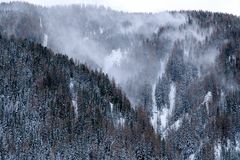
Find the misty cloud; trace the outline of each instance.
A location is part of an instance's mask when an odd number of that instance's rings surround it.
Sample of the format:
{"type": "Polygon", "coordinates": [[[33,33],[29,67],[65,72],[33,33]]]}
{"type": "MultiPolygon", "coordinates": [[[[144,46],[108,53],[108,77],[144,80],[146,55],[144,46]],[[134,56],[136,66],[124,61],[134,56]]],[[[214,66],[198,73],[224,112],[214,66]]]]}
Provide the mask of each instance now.
{"type": "Polygon", "coordinates": [[[131,99],[134,99],[136,91],[129,91],[130,86],[136,80],[140,79],[134,90],[145,85],[154,83],[159,77],[159,75],[165,72],[166,65],[175,42],[181,41],[181,47],[185,55],[184,59],[190,61],[194,64],[196,59],[197,68],[206,64],[206,66],[213,62],[216,56],[216,49],[208,49],[210,54],[203,54],[212,57],[211,59],[202,57],[197,60],[194,54],[195,50],[199,47],[199,44],[204,43],[206,37],[212,34],[212,28],[201,29],[194,20],[192,25],[187,25],[187,21],[188,17],[183,13],[175,13],[163,12],[155,14],[131,14],[118,12],[101,8],[96,8],[92,6],[74,6],[45,8],[46,11],[42,13],[41,24],[44,34],[48,36],[48,47],[56,51],[67,55],[83,63],[85,63],[96,69],[101,69],[105,72],[119,84],[131,99]],[[157,55],[154,50],[153,37],[157,35],[162,39],[162,48],[157,49],[157,55]],[[163,28],[163,33],[159,30],[163,28]]]}

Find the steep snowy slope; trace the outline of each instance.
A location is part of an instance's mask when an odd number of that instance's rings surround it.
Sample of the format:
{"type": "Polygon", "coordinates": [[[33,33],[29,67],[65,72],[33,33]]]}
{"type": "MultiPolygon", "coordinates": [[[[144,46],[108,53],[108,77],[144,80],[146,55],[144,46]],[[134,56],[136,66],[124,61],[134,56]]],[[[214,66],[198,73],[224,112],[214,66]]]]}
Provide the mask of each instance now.
{"type": "Polygon", "coordinates": [[[135,150],[148,146],[148,150],[151,154],[143,152],[143,156],[159,157],[159,137],[155,135],[146,115],[142,110],[133,110],[128,99],[115,84],[115,82],[109,80],[107,75],[101,72],[90,70],[86,65],[76,64],[66,56],[61,54],[56,54],[39,44],[19,39],[9,39],[3,36],[0,36],[0,117],[0,155],[1,159],[81,159],[117,159],[120,157],[124,159],[136,159],[135,150]],[[140,137],[139,130],[144,137],[140,137]]]}
{"type": "MultiPolygon", "coordinates": [[[[140,109],[138,113],[142,117],[146,116],[147,121],[151,124],[156,134],[162,137],[159,141],[161,158],[174,159],[239,159],[239,152],[240,116],[240,27],[240,19],[232,15],[217,13],[190,11],[192,12],[166,12],[155,14],[134,14],[118,12],[100,7],[72,5],[74,6],[45,8],[33,6],[26,4],[17,5],[12,4],[1,4],[0,11],[1,33],[9,37],[13,35],[19,38],[26,38],[31,41],[40,43],[56,52],[64,53],[73,58],[78,62],[85,63],[91,67],[108,74],[110,79],[114,78],[116,82],[126,94],[131,103],[131,108],[140,109]],[[147,115],[142,115],[142,111],[147,115]]],[[[116,104],[110,101],[105,103],[111,112],[109,116],[115,117],[114,126],[124,126],[127,122],[127,117],[121,114],[113,114],[116,104]]],[[[75,90],[75,80],[71,80],[68,84],[70,88],[70,99],[73,106],[80,105],[76,100],[78,94],[75,90]]],[[[75,116],[81,113],[75,108],[75,116]]],[[[141,154],[138,147],[137,155],[141,154]]]]}

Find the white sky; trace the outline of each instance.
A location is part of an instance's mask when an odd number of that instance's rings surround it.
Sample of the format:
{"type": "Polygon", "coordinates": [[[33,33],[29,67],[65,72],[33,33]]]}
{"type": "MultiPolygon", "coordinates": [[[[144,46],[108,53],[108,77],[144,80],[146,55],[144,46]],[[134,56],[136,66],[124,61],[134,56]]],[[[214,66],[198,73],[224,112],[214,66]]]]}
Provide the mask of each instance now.
{"type": "MultiPolygon", "coordinates": [[[[107,6],[113,9],[131,12],[156,12],[170,10],[205,10],[219,12],[231,13],[240,16],[240,0],[17,0],[20,1],[26,1],[31,3],[38,4],[46,6],[57,5],[77,4],[86,3],[91,4],[102,5],[107,6]]],[[[0,2],[9,2],[13,0],[11,0],[0,0],[0,2]]]]}

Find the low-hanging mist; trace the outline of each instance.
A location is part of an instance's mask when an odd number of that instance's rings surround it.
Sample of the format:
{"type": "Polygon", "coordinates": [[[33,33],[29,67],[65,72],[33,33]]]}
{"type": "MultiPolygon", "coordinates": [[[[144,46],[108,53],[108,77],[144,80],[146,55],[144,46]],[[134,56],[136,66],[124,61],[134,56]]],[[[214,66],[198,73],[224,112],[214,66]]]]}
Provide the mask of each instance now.
{"type": "MultiPolygon", "coordinates": [[[[101,69],[111,77],[115,79],[117,84],[121,86],[131,100],[133,105],[147,105],[142,103],[141,97],[139,97],[139,90],[144,86],[150,85],[158,80],[158,72],[162,69],[161,62],[165,60],[171,53],[175,42],[180,42],[188,60],[193,62],[198,61],[198,67],[204,66],[201,62],[206,62],[197,59],[196,55],[189,55],[188,51],[192,53],[198,47],[200,43],[204,43],[206,37],[211,35],[212,28],[202,29],[194,22],[188,25],[189,17],[184,13],[164,12],[156,14],[137,14],[123,13],[105,9],[100,7],[96,9],[90,6],[71,6],[67,7],[59,7],[45,8],[45,12],[42,12],[39,20],[43,25],[43,33],[48,36],[48,42],[47,46],[58,52],[63,53],[81,62],[90,65],[92,68],[101,69]],[[160,37],[162,48],[156,49],[152,41],[158,36],[160,37]],[[139,80],[136,84],[136,80],[139,80]]],[[[208,47],[215,52],[209,55],[214,58],[218,51],[210,46],[208,47]]],[[[208,56],[209,52],[205,55],[208,56]]]]}

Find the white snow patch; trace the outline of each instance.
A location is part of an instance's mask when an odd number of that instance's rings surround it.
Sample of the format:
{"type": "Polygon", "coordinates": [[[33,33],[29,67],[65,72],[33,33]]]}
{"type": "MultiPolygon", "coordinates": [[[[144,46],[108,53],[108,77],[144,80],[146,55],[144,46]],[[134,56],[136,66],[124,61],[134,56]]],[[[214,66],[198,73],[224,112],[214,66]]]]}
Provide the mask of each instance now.
{"type": "MultiPolygon", "coordinates": [[[[173,130],[177,131],[180,127],[182,124],[183,118],[179,118],[178,120],[173,123],[170,127],[166,128],[162,135],[164,139],[167,135],[169,134],[167,133],[171,130],[173,130]]],[[[187,117],[187,115],[183,116],[186,117],[187,117]]]]}
{"type": "Polygon", "coordinates": [[[195,157],[202,149],[203,143],[203,139],[202,141],[201,139],[200,144],[197,150],[197,151],[189,156],[188,160],[195,160],[196,158],[195,157]]]}
{"type": "Polygon", "coordinates": [[[227,141],[226,151],[227,149],[228,151],[231,147],[231,142],[229,138],[227,141]]]}
{"type": "Polygon", "coordinates": [[[110,101],[110,108],[112,114],[113,112],[113,105],[110,101]]]}
{"type": "Polygon", "coordinates": [[[69,83],[70,90],[72,90],[74,86],[74,83],[72,79],[70,79],[70,85],[69,83]]]}
{"type": "Polygon", "coordinates": [[[75,90],[74,91],[75,83],[74,81],[71,77],[69,86],[70,90],[72,99],[72,105],[74,108],[75,119],[76,118],[78,118],[78,109],[77,98],[77,94],[75,90]]]}
{"type": "Polygon", "coordinates": [[[236,56],[234,55],[232,55],[232,60],[233,58],[234,63],[236,63],[236,56]]]}
{"type": "Polygon", "coordinates": [[[168,117],[169,109],[165,108],[163,108],[161,114],[160,112],[161,126],[161,130],[164,130],[166,128],[167,122],[168,117]]]}
{"type": "Polygon", "coordinates": [[[209,92],[205,95],[204,99],[203,104],[205,104],[207,108],[207,112],[209,115],[209,105],[212,101],[212,92],[208,91],[209,92]]]}
{"type": "Polygon", "coordinates": [[[236,64],[236,56],[235,55],[231,55],[230,57],[229,55],[229,61],[232,65],[236,64]]]}
{"type": "Polygon", "coordinates": [[[170,105],[170,112],[171,114],[173,110],[175,105],[175,101],[176,87],[174,83],[172,83],[170,87],[169,99],[170,105]]]}
{"type": "Polygon", "coordinates": [[[48,41],[48,35],[44,33],[43,46],[46,47],[47,47],[48,41]]]}
{"type": "Polygon", "coordinates": [[[189,49],[185,48],[184,51],[184,57],[185,55],[188,59],[190,53],[189,49]]]}
{"type": "Polygon", "coordinates": [[[212,101],[212,94],[209,90],[204,99],[204,103],[208,103],[212,101]]]}
{"type": "Polygon", "coordinates": [[[125,123],[125,118],[121,117],[118,119],[117,120],[117,125],[123,127],[124,127],[125,123]]]}
{"type": "Polygon", "coordinates": [[[180,127],[182,123],[182,119],[178,119],[177,122],[176,120],[172,126],[172,128],[175,128],[173,129],[178,130],[180,127]]]}
{"type": "Polygon", "coordinates": [[[188,159],[191,160],[195,160],[195,154],[191,154],[188,159]]]}
{"type": "Polygon", "coordinates": [[[221,160],[221,151],[222,153],[221,143],[218,143],[218,144],[214,146],[214,150],[215,160],[221,160]]]}
{"type": "Polygon", "coordinates": [[[238,152],[240,152],[240,141],[236,141],[236,145],[235,150],[238,152]]]}
{"type": "Polygon", "coordinates": [[[221,89],[221,101],[222,99],[225,95],[223,91],[221,89]]]}
{"type": "Polygon", "coordinates": [[[72,104],[74,108],[75,117],[78,117],[78,113],[77,102],[76,100],[72,100],[72,104]]]}
{"type": "Polygon", "coordinates": [[[69,88],[70,86],[70,91],[73,90],[74,84],[72,77],[70,80],[69,88]]]}

